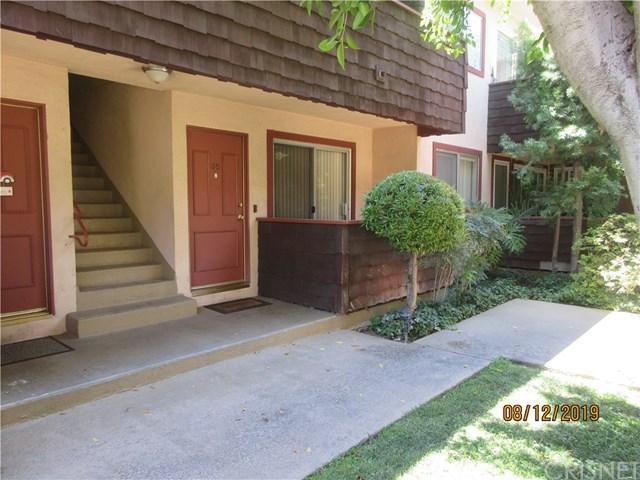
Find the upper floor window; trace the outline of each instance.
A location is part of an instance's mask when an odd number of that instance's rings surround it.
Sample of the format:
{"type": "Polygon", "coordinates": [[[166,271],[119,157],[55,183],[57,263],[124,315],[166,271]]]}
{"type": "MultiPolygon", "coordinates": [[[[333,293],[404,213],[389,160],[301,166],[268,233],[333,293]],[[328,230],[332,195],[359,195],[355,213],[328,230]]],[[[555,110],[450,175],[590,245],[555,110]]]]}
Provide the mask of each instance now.
{"type": "Polygon", "coordinates": [[[470,32],[475,41],[475,45],[467,44],[467,61],[470,72],[480,76],[484,76],[485,46],[485,16],[483,12],[477,9],[474,9],[469,12],[468,21],[470,32]]]}
{"type": "Polygon", "coordinates": [[[467,206],[474,202],[479,201],[479,175],[480,151],[476,154],[472,153],[454,151],[437,148],[435,151],[434,175],[452,186],[464,200],[467,206]]]}
{"type": "Polygon", "coordinates": [[[271,146],[273,150],[273,183],[272,187],[273,213],[275,217],[327,220],[347,220],[351,218],[352,179],[351,174],[352,148],[316,142],[299,139],[295,135],[282,134],[281,138],[275,137],[271,146]]]}
{"type": "Polygon", "coordinates": [[[517,48],[514,40],[500,32],[498,32],[497,47],[497,58],[495,80],[498,81],[508,81],[516,78],[517,66],[517,48]]]}

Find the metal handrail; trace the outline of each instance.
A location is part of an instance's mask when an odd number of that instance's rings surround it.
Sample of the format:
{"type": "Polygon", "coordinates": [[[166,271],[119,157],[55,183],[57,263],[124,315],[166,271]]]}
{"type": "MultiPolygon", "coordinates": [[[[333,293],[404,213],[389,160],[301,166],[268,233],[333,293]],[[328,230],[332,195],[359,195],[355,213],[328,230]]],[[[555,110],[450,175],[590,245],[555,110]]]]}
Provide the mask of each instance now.
{"type": "Polygon", "coordinates": [[[89,240],[89,233],[87,228],[83,221],[82,217],[83,217],[82,213],[77,203],[74,201],[74,220],[78,221],[79,224],[82,230],[82,236],[76,235],[69,235],[69,238],[74,238],[78,242],[81,247],[87,247],[89,240]]]}

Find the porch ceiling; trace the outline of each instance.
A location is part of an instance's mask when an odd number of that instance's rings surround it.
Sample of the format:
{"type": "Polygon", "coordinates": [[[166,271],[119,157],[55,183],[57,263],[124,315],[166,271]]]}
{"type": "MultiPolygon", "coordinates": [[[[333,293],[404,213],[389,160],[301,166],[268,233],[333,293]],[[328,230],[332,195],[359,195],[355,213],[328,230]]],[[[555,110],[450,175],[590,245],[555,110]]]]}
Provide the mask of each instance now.
{"type": "Polygon", "coordinates": [[[226,100],[326,119],[371,128],[380,128],[410,125],[406,123],[309,101],[222,81],[207,77],[179,72],[173,72],[167,81],[159,85],[152,83],[143,73],[141,68],[144,64],[119,56],[94,52],[51,40],[42,40],[30,35],[3,29],[1,31],[2,55],[12,56],[66,68],[71,73],[157,90],[173,90],[221,98],[226,100]]]}

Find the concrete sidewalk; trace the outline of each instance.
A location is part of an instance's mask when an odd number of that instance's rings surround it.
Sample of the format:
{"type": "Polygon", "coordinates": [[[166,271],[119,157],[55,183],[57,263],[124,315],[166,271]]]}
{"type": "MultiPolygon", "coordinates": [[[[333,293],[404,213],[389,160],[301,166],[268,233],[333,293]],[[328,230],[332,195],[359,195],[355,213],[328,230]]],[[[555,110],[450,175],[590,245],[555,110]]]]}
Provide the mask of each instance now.
{"type": "Polygon", "coordinates": [[[587,376],[634,387],[640,387],[640,315],[528,300],[513,300],[462,322],[450,329],[421,339],[415,343],[439,349],[489,359],[504,357],[514,360],[538,365],[572,374],[587,376]]]}
{"type": "Polygon", "coordinates": [[[351,331],[339,331],[305,339],[292,345],[271,348],[258,353],[229,360],[45,417],[8,427],[2,431],[2,478],[39,479],[190,478],[301,478],[417,406],[458,383],[488,364],[488,360],[471,358],[418,345],[405,345],[351,331]]]}
{"type": "Polygon", "coordinates": [[[348,330],[309,337],[294,344],[272,348],[198,369],[175,377],[2,430],[2,477],[26,479],[57,478],[301,478],[414,408],[474,374],[499,355],[635,385],[640,357],[636,347],[640,317],[539,302],[513,301],[457,325],[456,330],[440,332],[408,346],[348,330]]]}

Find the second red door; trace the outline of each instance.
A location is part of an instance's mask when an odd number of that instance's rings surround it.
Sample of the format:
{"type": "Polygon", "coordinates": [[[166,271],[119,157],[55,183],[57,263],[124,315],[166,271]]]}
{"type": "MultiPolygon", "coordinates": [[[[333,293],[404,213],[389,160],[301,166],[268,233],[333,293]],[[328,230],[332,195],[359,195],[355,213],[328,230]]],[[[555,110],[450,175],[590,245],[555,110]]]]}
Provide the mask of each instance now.
{"type": "Polygon", "coordinates": [[[187,133],[191,262],[191,287],[199,287],[245,281],[245,139],[244,135],[188,126],[187,133]]]}

